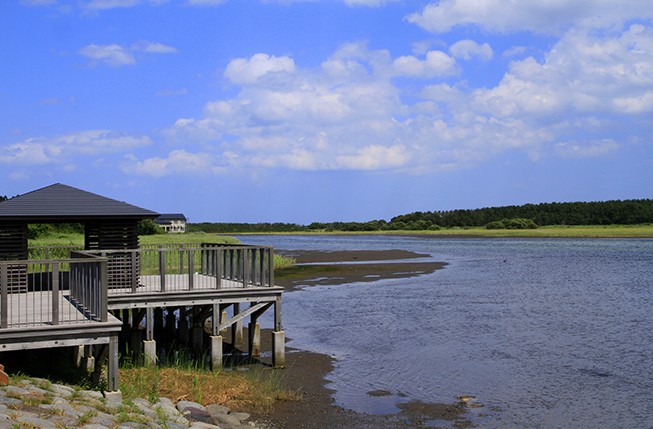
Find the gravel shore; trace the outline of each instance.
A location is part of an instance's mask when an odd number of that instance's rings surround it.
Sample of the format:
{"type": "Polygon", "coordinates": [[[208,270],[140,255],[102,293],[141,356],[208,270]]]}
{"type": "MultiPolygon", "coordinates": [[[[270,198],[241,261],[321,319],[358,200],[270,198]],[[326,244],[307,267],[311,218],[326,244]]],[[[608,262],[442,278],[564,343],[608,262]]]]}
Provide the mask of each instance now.
{"type": "Polygon", "coordinates": [[[233,412],[226,407],[217,404],[205,406],[194,402],[180,401],[175,404],[168,398],[159,398],[156,404],[141,398],[123,402],[119,396],[110,394],[106,397],[98,391],[84,390],[76,390],[68,386],[52,383],[43,379],[25,379],[17,383],[0,388],[0,429],[21,427],[32,428],[55,428],[78,427],[88,429],[139,428],[158,428],[181,429],[191,428],[242,429],[254,429],[260,426],[248,421],[250,414],[233,412]]]}

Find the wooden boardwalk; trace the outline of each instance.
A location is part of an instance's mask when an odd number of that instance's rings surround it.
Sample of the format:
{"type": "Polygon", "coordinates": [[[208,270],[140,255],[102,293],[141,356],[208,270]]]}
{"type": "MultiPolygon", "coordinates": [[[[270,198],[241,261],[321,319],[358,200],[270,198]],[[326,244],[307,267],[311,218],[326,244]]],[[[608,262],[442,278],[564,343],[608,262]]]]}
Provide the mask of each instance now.
{"type": "Polygon", "coordinates": [[[249,356],[257,356],[260,349],[258,318],[270,308],[274,308],[274,323],[272,336],[273,366],[283,366],[285,361],[284,336],[281,325],[281,299],[283,288],[273,285],[273,252],[271,247],[203,245],[201,249],[187,247],[107,251],[70,251],[69,259],[55,259],[0,261],[0,351],[69,346],[92,346],[85,353],[99,365],[109,357],[109,391],[118,390],[118,338],[130,343],[130,349],[137,348],[145,325],[145,337],[141,347],[147,359],[156,362],[155,330],[163,326],[164,320],[154,319],[164,314],[178,314],[177,328],[180,332],[183,324],[194,350],[202,354],[205,321],[211,320],[210,350],[212,366],[222,366],[222,338],[219,333],[232,326],[232,333],[241,330],[245,318],[249,320],[249,356]],[[23,287],[13,287],[18,280],[23,287]]]}

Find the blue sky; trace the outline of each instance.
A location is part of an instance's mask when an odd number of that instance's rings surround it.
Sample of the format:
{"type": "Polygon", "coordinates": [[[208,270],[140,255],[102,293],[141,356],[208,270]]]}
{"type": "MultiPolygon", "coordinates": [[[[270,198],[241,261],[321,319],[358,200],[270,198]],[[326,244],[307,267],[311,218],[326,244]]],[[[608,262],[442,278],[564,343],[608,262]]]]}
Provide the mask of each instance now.
{"type": "Polygon", "coordinates": [[[13,196],[59,182],[160,212],[184,212],[191,222],[262,222],[365,221],[414,212],[546,202],[591,201],[653,197],[653,2],[620,0],[442,0],[438,2],[399,0],[13,0],[3,2],[0,17],[0,195],[13,196]]]}

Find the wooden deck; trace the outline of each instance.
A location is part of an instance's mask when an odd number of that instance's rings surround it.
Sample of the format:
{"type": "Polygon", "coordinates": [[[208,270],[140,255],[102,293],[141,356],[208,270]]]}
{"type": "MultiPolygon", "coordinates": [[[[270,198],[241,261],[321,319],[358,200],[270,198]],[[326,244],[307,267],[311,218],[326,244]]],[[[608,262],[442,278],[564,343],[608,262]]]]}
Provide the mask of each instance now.
{"type": "MultiPolygon", "coordinates": [[[[80,251],[68,249],[67,259],[52,259],[0,261],[0,351],[69,346],[102,346],[90,351],[99,364],[109,357],[109,391],[118,389],[118,359],[119,337],[140,338],[144,320],[146,336],[143,344],[145,356],[156,361],[155,330],[164,323],[155,317],[158,308],[176,311],[187,323],[194,349],[201,350],[204,322],[211,317],[211,361],[214,366],[222,365],[222,331],[228,327],[241,329],[245,317],[250,321],[250,333],[259,332],[257,320],[268,309],[274,307],[273,347],[273,366],[284,366],[284,336],[281,325],[281,296],[284,288],[274,286],[272,247],[204,245],[198,248],[185,245],[173,248],[162,245],[157,248],[125,250],[80,251]],[[225,317],[228,309],[232,317],[225,317]],[[19,283],[25,287],[13,287],[19,283]]],[[[251,334],[249,341],[250,355],[255,356],[260,347],[259,334],[251,334]]]]}
{"type": "Polygon", "coordinates": [[[162,277],[158,275],[141,276],[138,289],[134,293],[132,288],[110,288],[108,295],[108,309],[112,310],[136,308],[222,304],[228,304],[248,302],[273,302],[278,299],[283,291],[283,287],[269,286],[262,287],[253,285],[244,289],[242,281],[220,279],[220,289],[216,288],[216,277],[197,273],[193,274],[193,288],[191,288],[188,274],[167,274],[163,281],[167,286],[164,292],[161,292],[162,277]]]}

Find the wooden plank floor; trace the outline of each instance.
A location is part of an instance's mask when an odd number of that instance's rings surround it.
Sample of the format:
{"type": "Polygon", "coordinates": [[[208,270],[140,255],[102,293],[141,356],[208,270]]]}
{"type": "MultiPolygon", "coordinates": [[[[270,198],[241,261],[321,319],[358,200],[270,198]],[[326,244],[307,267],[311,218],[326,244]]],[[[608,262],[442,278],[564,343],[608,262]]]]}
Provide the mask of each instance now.
{"type": "MultiPolygon", "coordinates": [[[[167,274],[165,277],[165,292],[178,292],[190,290],[190,280],[188,274],[167,274]]],[[[157,275],[140,275],[139,286],[135,293],[156,293],[161,291],[161,276],[157,275]]],[[[193,278],[193,290],[217,290],[216,277],[198,273],[194,273],[193,278]]],[[[220,283],[220,289],[228,289],[230,290],[243,289],[243,281],[238,281],[222,279],[220,283]]],[[[131,288],[109,288],[109,295],[113,295],[132,294],[131,288]]],[[[247,288],[258,287],[262,286],[256,285],[250,283],[247,288]]]]}
{"type": "MultiPolygon", "coordinates": [[[[7,317],[8,324],[7,328],[49,326],[53,325],[53,318],[52,293],[48,291],[40,292],[32,292],[14,293],[8,294],[7,317]]],[[[59,324],[73,324],[98,323],[94,321],[90,320],[70,301],[68,291],[60,292],[58,305],[59,313],[59,324]]]]}
{"type": "Polygon", "coordinates": [[[108,288],[108,307],[111,310],[156,307],[181,306],[255,302],[275,302],[280,296],[283,291],[282,287],[270,287],[250,284],[244,289],[242,281],[221,280],[220,289],[216,289],[216,279],[212,276],[194,273],[193,280],[193,287],[191,291],[188,274],[166,275],[166,283],[165,292],[161,292],[161,280],[159,275],[145,276],[140,276],[140,284],[134,293],[131,288],[108,288]]]}

